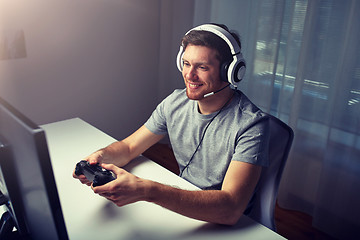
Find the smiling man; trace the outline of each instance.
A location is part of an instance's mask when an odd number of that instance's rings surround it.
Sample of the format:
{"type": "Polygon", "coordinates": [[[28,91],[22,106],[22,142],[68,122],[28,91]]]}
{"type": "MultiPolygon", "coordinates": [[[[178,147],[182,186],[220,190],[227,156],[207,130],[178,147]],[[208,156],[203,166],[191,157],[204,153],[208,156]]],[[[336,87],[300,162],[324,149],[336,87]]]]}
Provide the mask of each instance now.
{"type": "Polygon", "coordinates": [[[221,108],[221,107],[234,92],[229,88],[211,97],[204,97],[205,95],[223,88],[230,84],[220,80],[220,61],[217,56],[218,55],[217,51],[205,46],[188,45],[185,50],[183,57],[183,68],[182,72],[186,87],[186,93],[188,98],[192,100],[198,100],[200,112],[204,114],[209,114],[221,108]]]}
{"type": "MultiPolygon", "coordinates": [[[[237,35],[230,33],[226,27],[207,23],[191,30],[183,37],[177,60],[177,65],[183,76],[186,88],[181,90],[176,90],[159,104],[146,123],[130,136],[95,152],[85,159],[91,163],[102,163],[103,167],[114,172],[118,178],[102,186],[92,187],[94,192],[121,206],[138,201],[149,201],[189,217],[210,222],[224,224],[235,224],[243,213],[251,212],[251,199],[255,191],[263,167],[268,165],[268,129],[269,123],[267,115],[258,108],[241,92],[235,89],[243,76],[246,65],[241,54],[241,45],[237,35]],[[165,136],[168,135],[180,170],[180,176],[203,190],[187,191],[134,176],[121,168],[165,136]]],[[[83,175],[79,176],[73,175],[83,183],[91,185],[83,175]]]]}

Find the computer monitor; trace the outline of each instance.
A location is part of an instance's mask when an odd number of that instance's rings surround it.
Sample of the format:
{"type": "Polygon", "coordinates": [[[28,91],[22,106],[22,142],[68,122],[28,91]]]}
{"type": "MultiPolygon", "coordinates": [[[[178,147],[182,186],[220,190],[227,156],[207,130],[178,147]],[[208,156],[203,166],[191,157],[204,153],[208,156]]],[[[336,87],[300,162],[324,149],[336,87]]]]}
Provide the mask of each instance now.
{"type": "Polygon", "coordinates": [[[12,239],[15,235],[17,238],[38,240],[47,239],[57,239],[62,240],[68,238],[57,189],[49,154],[44,130],[39,127],[8,103],[4,99],[0,98],[0,189],[1,193],[0,200],[6,211],[1,220],[1,226],[2,231],[0,237],[12,239]]]}

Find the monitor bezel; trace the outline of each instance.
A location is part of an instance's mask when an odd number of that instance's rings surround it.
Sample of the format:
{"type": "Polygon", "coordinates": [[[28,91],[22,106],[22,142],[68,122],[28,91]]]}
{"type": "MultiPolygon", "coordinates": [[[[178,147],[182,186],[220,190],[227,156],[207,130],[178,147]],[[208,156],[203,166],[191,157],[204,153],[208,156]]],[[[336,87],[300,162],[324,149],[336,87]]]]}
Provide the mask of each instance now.
{"type": "Polygon", "coordinates": [[[29,236],[30,238],[49,237],[52,239],[68,239],[66,228],[56,184],[46,139],[45,131],[16,109],[0,97],[0,119],[0,133],[3,143],[1,153],[4,157],[1,161],[1,176],[0,180],[4,182],[8,196],[9,202],[6,206],[14,220],[17,229],[22,236],[29,236]],[[49,216],[40,214],[34,216],[38,208],[37,203],[32,203],[29,199],[29,190],[22,176],[27,174],[30,170],[29,176],[34,176],[35,193],[40,192],[39,197],[32,193],[32,199],[40,200],[43,203],[44,211],[48,211],[49,216]],[[32,164],[30,169],[23,169],[24,160],[19,158],[26,153],[28,150],[31,163],[26,163],[27,165],[32,164]],[[7,128],[13,128],[17,134],[25,134],[24,140],[17,140],[7,128]],[[37,221],[43,225],[46,224],[43,231],[36,223],[37,221]],[[24,147],[14,146],[14,144],[19,144],[19,142],[28,146],[24,147]],[[25,153],[19,153],[19,151],[25,151],[25,153]]]}

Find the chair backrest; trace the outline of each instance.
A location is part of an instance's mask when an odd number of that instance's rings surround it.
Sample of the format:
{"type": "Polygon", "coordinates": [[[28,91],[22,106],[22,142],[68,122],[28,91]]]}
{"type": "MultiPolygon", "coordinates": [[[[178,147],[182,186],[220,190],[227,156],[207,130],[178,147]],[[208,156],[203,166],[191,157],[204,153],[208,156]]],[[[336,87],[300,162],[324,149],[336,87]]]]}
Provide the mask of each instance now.
{"type": "Polygon", "coordinates": [[[292,143],[294,135],[292,129],[282,121],[273,116],[270,116],[270,132],[269,155],[269,165],[267,168],[263,168],[259,182],[257,186],[257,190],[252,200],[253,206],[248,216],[265,226],[276,232],[276,229],[274,215],[275,208],[279,185],[283,171],[292,143]]]}

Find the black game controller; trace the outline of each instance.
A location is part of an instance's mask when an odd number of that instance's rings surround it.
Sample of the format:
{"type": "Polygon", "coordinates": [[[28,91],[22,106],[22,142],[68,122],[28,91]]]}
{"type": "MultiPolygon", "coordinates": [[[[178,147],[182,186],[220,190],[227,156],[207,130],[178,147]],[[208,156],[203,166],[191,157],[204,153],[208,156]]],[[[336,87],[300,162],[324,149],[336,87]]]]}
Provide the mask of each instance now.
{"type": "Polygon", "coordinates": [[[94,187],[98,186],[103,185],[111,181],[116,179],[116,177],[114,173],[110,171],[103,168],[98,164],[91,165],[88,161],[83,160],[79,162],[78,162],[75,169],[75,174],[79,176],[80,175],[85,175],[86,178],[91,182],[92,182],[94,187]]]}

